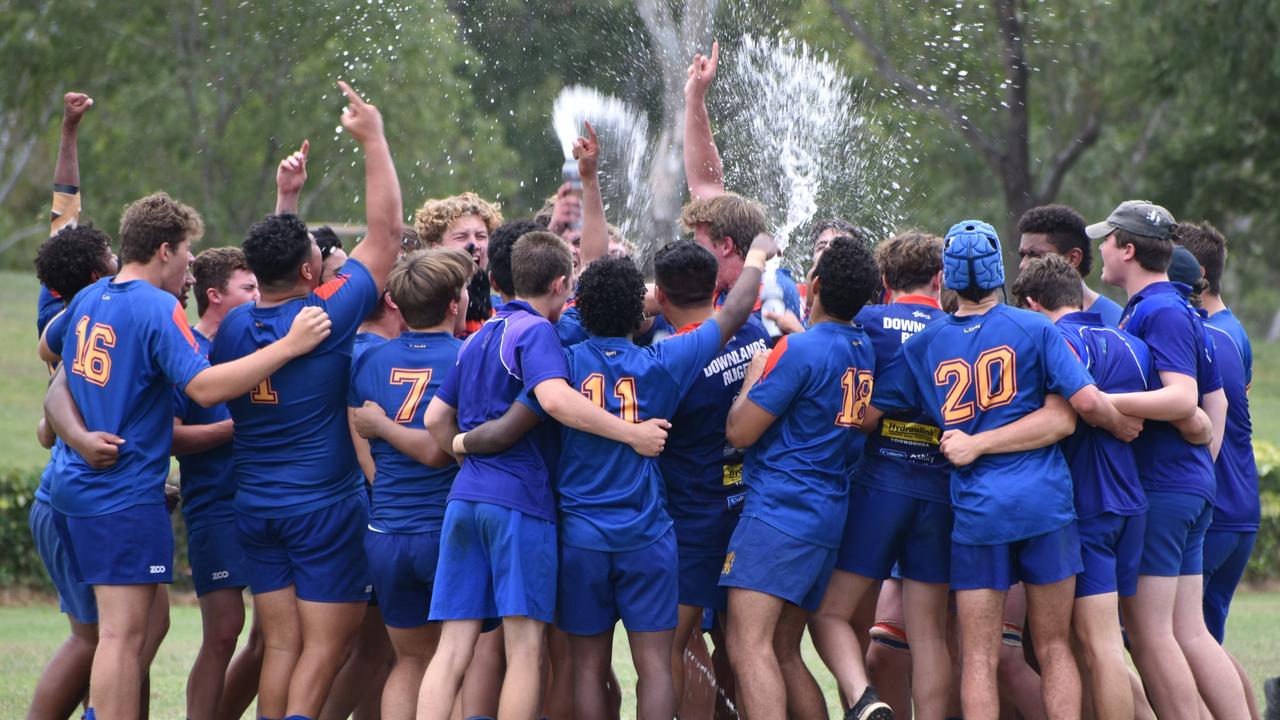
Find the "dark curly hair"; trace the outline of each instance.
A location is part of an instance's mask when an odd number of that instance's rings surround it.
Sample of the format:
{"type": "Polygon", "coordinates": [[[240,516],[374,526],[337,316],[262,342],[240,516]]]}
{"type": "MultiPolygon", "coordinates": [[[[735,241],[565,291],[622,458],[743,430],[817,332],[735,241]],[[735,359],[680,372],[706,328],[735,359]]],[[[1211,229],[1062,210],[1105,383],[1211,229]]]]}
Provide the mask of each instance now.
{"type": "Polygon", "coordinates": [[[1064,255],[1072,249],[1079,249],[1082,255],[1077,271],[1081,277],[1087,277],[1091,273],[1093,256],[1092,246],[1085,232],[1086,224],[1084,219],[1076,210],[1064,205],[1052,204],[1029,209],[1019,218],[1018,229],[1020,234],[1045,234],[1059,255],[1064,255]]]}
{"type": "Polygon", "coordinates": [[[874,297],[879,287],[879,271],[871,250],[866,243],[847,236],[835,237],[816,265],[812,274],[813,279],[818,282],[818,297],[826,313],[840,320],[849,321],[874,297]]]}
{"type": "Polygon", "coordinates": [[[711,303],[715,292],[718,267],[718,262],[711,252],[694,242],[687,240],[678,240],[659,249],[654,258],[655,282],[673,305],[679,308],[695,307],[711,303]]]}
{"type": "Polygon", "coordinates": [[[268,215],[250,228],[242,246],[247,261],[262,287],[277,289],[291,285],[298,270],[310,257],[312,238],[304,222],[296,215],[288,213],[268,215]]]}
{"type": "Polygon", "coordinates": [[[643,275],[630,258],[603,257],[590,264],[580,277],[576,298],[576,304],[583,325],[590,334],[605,337],[623,337],[635,332],[643,317],[643,306],[646,289],[643,275]]]}
{"type": "Polygon", "coordinates": [[[34,263],[38,280],[68,303],[82,289],[95,281],[95,276],[102,277],[110,274],[111,238],[107,233],[89,224],[65,227],[40,245],[34,263]]]}
{"type": "Polygon", "coordinates": [[[511,251],[516,241],[523,235],[530,232],[545,230],[545,226],[526,218],[508,221],[497,228],[490,235],[487,251],[489,260],[488,269],[496,290],[507,295],[514,295],[514,281],[511,263],[511,251]]]}

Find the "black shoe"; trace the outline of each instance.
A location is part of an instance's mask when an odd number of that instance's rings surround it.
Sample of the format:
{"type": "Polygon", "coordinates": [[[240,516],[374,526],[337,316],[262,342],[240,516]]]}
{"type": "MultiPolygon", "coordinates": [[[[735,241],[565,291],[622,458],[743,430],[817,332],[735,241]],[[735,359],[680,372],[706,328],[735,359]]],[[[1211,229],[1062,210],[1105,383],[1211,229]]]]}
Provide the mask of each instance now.
{"type": "Polygon", "coordinates": [[[894,715],[890,706],[880,700],[874,688],[869,685],[854,706],[848,709],[844,715],[845,720],[893,720],[894,715]]]}

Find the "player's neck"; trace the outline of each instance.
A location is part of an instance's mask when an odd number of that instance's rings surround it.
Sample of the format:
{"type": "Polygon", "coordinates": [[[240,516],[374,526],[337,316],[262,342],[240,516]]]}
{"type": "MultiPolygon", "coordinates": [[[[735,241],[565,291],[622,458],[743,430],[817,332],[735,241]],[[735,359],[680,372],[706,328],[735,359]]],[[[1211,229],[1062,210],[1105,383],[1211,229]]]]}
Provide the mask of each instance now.
{"type": "Polygon", "coordinates": [[[522,301],[528,304],[544,318],[549,319],[553,316],[558,309],[557,305],[562,307],[563,303],[558,301],[554,294],[550,293],[544,295],[532,298],[528,297],[516,297],[513,299],[522,301]]]}
{"type": "Polygon", "coordinates": [[[111,282],[118,283],[123,283],[136,280],[144,281],[156,287],[162,287],[162,276],[161,269],[158,264],[148,263],[129,262],[124,264],[111,282]]]}
{"type": "Polygon", "coordinates": [[[977,301],[972,301],[960,296],[958,307],[955,315],[958,317],[981,315],[985,314],[999,304],[996,293],[992,292],[977,301]]]}
{"type": "Polygon", "coordinates": [[[397,318],[390,313],[385,313],[382,318],[376,321],[362,323],[358,329],[358,333],[371,333],[386,339],[391,339],[397,337],[400,330],[400,326],[397,318]]]}
{"type": "Polygon", "coordinates": [[[407,328],[407,332],[426,334],[437,333],[444,333],[449,335],[453,335],[453,330],[457,321],[457,316],[453,315],[448,317],[439,324],[433,326],[417,328],[411,327],[407,328]]]}
{"type": "Polygon", "coordinates": [[[291,288],[280,290],[275,290],[261,289],[260,294],[260,298],[256,303],[258,307],[271,307],[280,305],[291,300],[308,297],[312,289],[299,284],[291,288]]]}
{"type": "Polygon", "coordinates": [[[1151,285],[1158,282],[1168,282],[1169,280],[1167,273],[1161,272],[1153,272],[1145,270],[1135,263],[1134,270],[1126,277],[1124,285],[1127,295],[1131,298],[1142,290],[1151,285]]]}
{"type": "Polygon", "coordinates": [[[667,304],[662,307],[662,313],[665,320],[675,328],[682,328],[692,324],[705,322],[714,315],[714,306],[710,303],[704,306],[678,308],[667,304]]]}
{"type": "Polygon", "coordinates": [[[1072,313],[1080,312],[1083,308],[1072,306],[1064,306],[1054,310],[1043,310],[1043,314],[1052,322],[1056,323],[1063,317],[1072,313]]]}
{"type": "Polygon", "coordinates": [[[1100,294],[1088,287],[1082,279],[1081,284],[1082,284],[1083,300],[1082,306],[1085,308],[1091,307],[1097,300],[1100,294]]]}
{"type": "Polygon", "coordinates": [[[1225,304],[1220,295],[1210,293],[1206,291],[1201,296],[1202,307],[1210,316],[1227,309],[1225,304]]]}
{"type": "Polygon", "coordinates": [[[819,302],[815,302],[810,313],[809,320],[809,326],[812,327],[819,323],[827,322],[845,325],[850,325],[850,321],[844,320],[828,314],[821,306],[819,302]]]}
{"type": "Polygon", "coordinates": [[[900,298],[911,296],[926,297],[938,302],[940,293],[930,285],[923,285],[918,287],[898,290],[890,289],[889,303],[899,302],[900,298]]]}
{"type": "Polygon", "coordinates": [[[222,321],[225,317],[225,313],[212,307],[207,308],[205,314],[200,317],[194,328],[206,338],[212,341],[219,329],[222,321]]]}

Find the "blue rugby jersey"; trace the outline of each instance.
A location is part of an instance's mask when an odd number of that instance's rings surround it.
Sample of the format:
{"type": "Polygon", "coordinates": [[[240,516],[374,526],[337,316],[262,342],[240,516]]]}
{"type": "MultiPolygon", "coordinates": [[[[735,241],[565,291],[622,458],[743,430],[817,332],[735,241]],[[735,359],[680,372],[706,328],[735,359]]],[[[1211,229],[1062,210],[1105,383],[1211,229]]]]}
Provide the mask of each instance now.
{"type": "Polygon", "coordinates": [[[305,307],[316,306],[326,310],[332,322],[332,333],[310,353],[290,361],[248,394],[227,403],[235,424],[233,457],[238,484],[234,508],[247,515],[264,518],[292,517],[323,508],[361,490],[362,479],[349,433],[346,404],[354,339],[359,325],[379,299],[376,282],[363,263],[350,258],[334,278],[304,297],[266,308],[248,302],[229,312],[214,340],[211,359],[216,364],[241,358],[287,335],[295,316],[305,307]]]}
{"type": "Polygon", "coordinates": [[[1094,303],[1084,311],[1094,313],[1100,316],[1102,321],[1106,326],[1118,328],[1123,314],[1123,308],[1118,304],[1106,296],[1099,294],[1094,303]]]}
{"type": "MultiPolygon", "coordinates": [[[[630,446],[587,432],[562,427],[557,480],[561,542],[569,546],[620,552],[638,550],[660,539],[673,522],[665,506],[664,485],[657,458],[639,456],[630,446]]],[[[720,350],[720,327],[713,319],[695,329],[642,349],[628,338],[594,336],[568,350],[568,360],[573,386],[607,411],[633,423],[672,416],[683,397],[720,350]]]]}
{"type": "Polygon", "coordinates": [[[1229,308],[1208,317],[1205,323],[1207,334],[1215,346],[1215,360],[1220,371],[1229,404],[1223,442],[1215,465],[1217,488],[1212,529],[1242,532],[1257,532],[1260,521],[1260,503],[1257,469],[1251,441],[1252,429],[1248,393],[1252,380],[1252,349],[1247,333],[1229,308]]]}
{"type": "Polygon", "coordinates": [[[875,351],[861,326],[835,322],[818,322],[804,332],[782,337],[772,351],[761,379],[749,390],[748,399],[777,418],[747,452],[743,475],[748,490],[742,515],[756,517],[786,534],[809,543],[833,549],[840,545],[847,506],[849,483],[844,464],[847,448],[864,416],[875,376],[875,351]]]}
{"type": "MultiPolygon", "coordinates": [[[[361,407],[367,399],[376,402],[393,421],[414,429],[425,429],[424,412],[446,376],[452,371],[462,342],[446,332],[422,332],[406,331],[398,337],[369,349],[355,365],[348,400],[349,407],[361,407]]],[[[440,531],[447,497],[458,467],[430,468],[404,455],[383,439],[372,439],[369,446],[377,469],[372,488],[372,504],[369,526],[376,531],[396,533],[440,531]]]]}
{"type": "MultiPolygon", "coordinates": [[[[752,315],[737,333],[701,370],[669,419],[672,424],[665,449],[658,459],[667,495],[667,509],[673,520],[681,554],[693,556],[721,556],[741,512],[745,489],[742,483],[743,452],[728,445],[724,437],[727,414],[741,388],[746,369],[755,353],[768,349],[769,337],[760,320],[752,315]]],[[[681,328],[680,335],[698,330],[698,324],[681,328]]]]}
{"type": "MultiPolygon", "coordinates": [[[[924,410],[942,430],[956,429],[973,434],[1007,425],[1043,406],[1045,394],[1056,393],[1068,399],[1093,381],[1055,326],[1039,314],[998,304],[983,315],[950,316],[911,336],[876,384],[872,405],[886,412],[924,410]]],[[[990,545],[1014,542],[1051,532],[1068,524],[1074,517],[1071,475],[1057,444],[1026,452],[985,455],[966,467],[951,470],[951,498],[955,513],[953,541],[968,545],[990,545]]]]}
{"type": "Polygon", "coordinates": [[[580,314],[572,298],[563,310],[559,319],[555,324],[556,331],[564,348],[569,348],[587,339],[588,335],[581,323],[580,314]]]}
{"type": "Polygon", "coordinates": [[[351,365],[354,373],[355,367],[365,352],[388,342],[388,338],[385,338],[375,333],[369,332],[358,332],[355,336],[352,348],[352,354],[351,365]]]}
{"type": "MultiPolygon", "coordinates": [[[[200,453],[177,456],[180,470],[182,498],[182,509],[188,530],[235,519],[233,508],[236,487],[232,455],[233,447],[232,441],[200,453]]],[[[218,404],[206,409],[185,394],[174,389],[174,415],[186,425],[206,425],[230,419],[231,415],[225,404],[218,404]]],[[[207,358],[213,343],[193,326],[192,333],[196,340],[199,352],[207,358]]]]}
{"type": "MultiPolygon", "coordinates": [[[[1150,350],[1156,372],[1149,383],[1153,389],[1163,387],[1158,372],[1173,372],[1196,378],[1200,397],[1222,387],[1221,374],[1213,360],[1202,321],[1173,283],[1161,281],[1151,284],[1134,295],[1126,305],[1120,328],[1144,341],[1150,350]]],[[[1171,423],[1147,420],[1144,424],[1144,430],[1132,444],[1144,488],[1148,490],[1193,493],[1213,502],[1216,484],[1212,457],[1207,446],[1194,446],[1184,440],[1171,423]]]]}
{"type": "MultiPolygon", "coordinates": [[[[460,350],[454,370],[447,375],[436,396],[456,409],[458,426],[464,432],[503,415],[515,401],[544,381],[558,379],[570,380],[568,364],[554,326],[523,300],[514,300],[499,307],[494,316],[468,338],[460,350]]],[[[555,521],[555,503],[551,486],[551,475],[556,429],[546,422],[517,440],[509,450],[493,455],[466,454],[448,498],[495,504],[550,521],[555,521]]]]}
{"type": "MultiPolygon", "coordinates": [[[[1126,516],[1140,514],[1148,508],[1132,447],[1101,428],[1095,428],[1079,421],[1073,434],[1061,442],[1075,485],[1075,503],[1077,516],[1082,519],[1092,518],[1105,512],[1126,516]]],[[[1110,393],[1142,392],[1148,389],[1152,371],[1150,354],[1142,341],[1107,324],[1101,316],[1093,312],[1075,312],[1063,316],[1056,323],[1101,390],[1110,393]]]]}
{"type": "MultiPolygon", "coordinates": [[[[950,503],[949,488],[950,465],[940,451],[941,431],[925,413],[914,411],[887,414],[866,440],[861,452],[861,461],[853,468],[852,481],[862,485],[930,501],[950,503]]],[[[856,318],[871,340],[879,368],[886,368],[906,340],[930,324],[947,315],[931,297],[906,295],[889,304],[865,306],[856,318]]]]}
{"type": "Polygon", "coordinates": [[[168,473],[173,421],[173,387],[181,389],[210,364],[200,352],[176,297],[139,279],[116,284],[107,277],[80,291],[67,310],[67,327],[59,347],[49,346],[62,355],[70,391],[88,429],[109,432],[125,439],[114,466],[95,471],[73,450],[67,449],[64,471],[50,484],[51,503],[56,510],[72,517],[90,517],[116,512],[135,505],[164,502],[164,484],[168,473]]]}
{"type": "Polygon", "coordinates": [[[46,286],[41,284],[37,302],[37,336],[41,335],[50,321],[64,308],[64,301],[46,286]]]}

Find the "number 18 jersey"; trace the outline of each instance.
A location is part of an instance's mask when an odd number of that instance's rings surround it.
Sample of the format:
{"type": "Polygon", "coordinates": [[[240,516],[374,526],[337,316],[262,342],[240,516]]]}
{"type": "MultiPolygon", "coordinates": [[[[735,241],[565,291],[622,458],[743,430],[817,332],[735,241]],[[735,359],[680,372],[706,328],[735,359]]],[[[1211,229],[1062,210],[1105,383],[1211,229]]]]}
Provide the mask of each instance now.
{"type": "MultiPolygon", "coordinates": [[[[922,409],[943,431],[954,429],[973,434],[1007,425],[1042,407],[1046,394],[1055,393],[1068,398],[1093,381],[1057,328],[1040,314],[999,304],[983,315],[952,316],[930,325],[907,341],[876,384],[872,405],[886,413],[922,409]]],[[[951,470],[951,497],[955,512],[954,541],[968,545],[994,545],[1026,539],[1060,529],[1074,518],[1071,475],[1061,452],[1055,443],[1033,451],[985,455],[973,464],[951,470]]]]}

